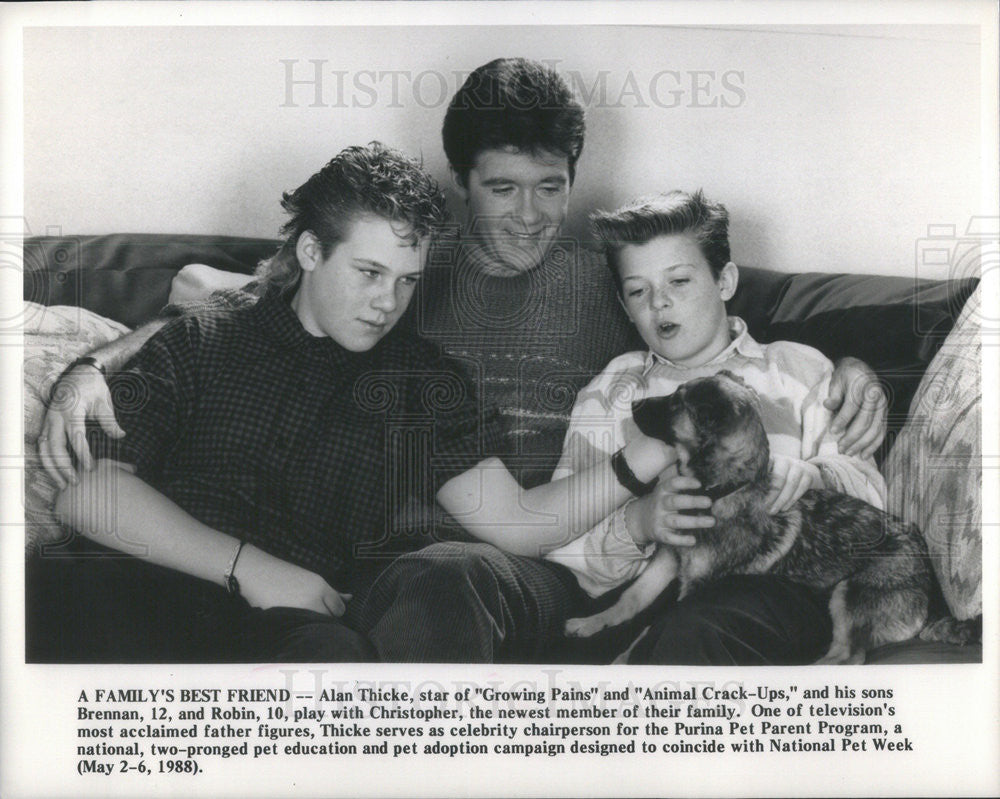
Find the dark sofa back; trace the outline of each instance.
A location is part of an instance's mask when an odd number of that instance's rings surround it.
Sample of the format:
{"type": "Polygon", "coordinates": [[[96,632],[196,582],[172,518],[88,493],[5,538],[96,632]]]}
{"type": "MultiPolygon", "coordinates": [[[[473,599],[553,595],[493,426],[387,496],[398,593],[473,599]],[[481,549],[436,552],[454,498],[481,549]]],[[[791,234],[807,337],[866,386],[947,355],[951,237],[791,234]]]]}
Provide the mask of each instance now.
{"type": "Polygon", "coordinates": [[[876,372],[889,399],[889,442],[905,421],[913,395],[927,367],[944,340],[979,280],[971,279],[941,281],[852,274],[785,274],[742,266],[738,292],[729,305],[730,313],[744,317],[753,336],[763,342],[790,340],[814,346],[834,361],[848,355],[865,361],[876,372]]]}
{"type": "MultiPolygon", "coordinates": [[[[876,371],[890,398],[890,433],[901,427],[922,374],[952,326],[978,280],[918,281],[907,278],[848,274],[781,273],[755,267],[741,267],[738,292],[729,305],[730,312],[746,319],[752,335],[763,342],[785,339],[812,345],[834,360],[847,354],[862,359],[876,371]]],[[[167,300],[171,279],[183,265],[196,262],[235,272],[250,273],[258,261],[276,252],[277,240],[229,237],[151,234],[122,234],[103,236],[36,237],[25,241],[24,298],[47,305],[78,305],[133,327],[155,316],[167,300]]]]}
{"type": "Polygon", "coordinates": [[[24,298],[45,305],[66,305],[81,306],[134,328],[156,316],[166,303],[172,278],[187,263],[201,263],[234,272],[251,273],[258,261],[275,253],[280,242],[272,240],[230,237],[150,234],[117,234],[102,236],[35,237],[24,241],[24,298]]]}

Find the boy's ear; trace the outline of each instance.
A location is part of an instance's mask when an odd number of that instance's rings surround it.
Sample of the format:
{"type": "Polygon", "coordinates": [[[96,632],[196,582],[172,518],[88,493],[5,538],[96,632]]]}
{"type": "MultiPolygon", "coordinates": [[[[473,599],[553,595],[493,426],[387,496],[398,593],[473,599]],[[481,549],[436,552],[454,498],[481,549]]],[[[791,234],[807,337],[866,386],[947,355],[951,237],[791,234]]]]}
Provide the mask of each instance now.
{"type": "Polygon", "coordinates": [[[456,190],[463,202],[468,203],[469,193],[467,186],[467,182],[454,168],[449,165],[449,170],[451,178],[456,190]]]}
{"type": "Polygon", "coordinates": [[[627,305],[624,300],[621,290],[619,289],[616,293],[617,300],[623,309],[627,317],[634,326],[635,321],[632,317],[627,305]]]}
{"type": "Polygon", "coordinates": [[[729,261],[723,268],[717,281],[720,291],[720,296],[723,301],[729,301],[735,294],[739,279],[738,269],[734,262],[729,261]]]}
{"type": "Polygon", "coordinates": [[[311,230],[306,230],[300,234],[296,244],[296,255],[301,268],[305,271],[309,272],[313,271],[322,259],[322,252],[320,243],[311,230]]]}

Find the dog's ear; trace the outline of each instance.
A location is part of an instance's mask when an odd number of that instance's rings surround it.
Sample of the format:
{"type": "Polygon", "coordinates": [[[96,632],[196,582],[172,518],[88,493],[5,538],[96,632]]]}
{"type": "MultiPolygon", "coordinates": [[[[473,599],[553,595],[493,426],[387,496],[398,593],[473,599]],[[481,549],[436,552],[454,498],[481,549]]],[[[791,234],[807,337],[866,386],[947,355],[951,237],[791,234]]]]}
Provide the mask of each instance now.
{"type": "Polygon", "coordinates": [[[632,403],[633,418],[638,428],[644,435],[658,439],[669,445],[675,444],[671,422],[672,418],[671,407],[673,394],[665,397],[654,397],[641,400],[632,403]]]}
{"type": "Polygon", "coordinates": [[[723,376],[735,383],[743,389],[752,407],[759,413],[761,412],[760,396],[754,388],[747,383],[743,377],[728,370],[720,370],[715,377],[723,376]]]}
{"type": "Polygon", "coordinates": [[[745,387],[748,387],[744,379],[735,373],[727,369],[723,369],[716,374],[719,376],[723,376],[745,387]]]}

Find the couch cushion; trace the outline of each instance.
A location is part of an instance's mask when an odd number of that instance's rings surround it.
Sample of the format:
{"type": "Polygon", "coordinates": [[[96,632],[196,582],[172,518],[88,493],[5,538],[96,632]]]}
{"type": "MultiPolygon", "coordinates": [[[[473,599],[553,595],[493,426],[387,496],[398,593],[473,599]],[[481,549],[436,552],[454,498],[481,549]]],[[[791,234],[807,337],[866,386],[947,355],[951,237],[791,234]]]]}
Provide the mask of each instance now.
{"type": "Polygon", "coordinates": [[[771,317],[768,334],[772,339],[787,338],[787,333],[794,332],[803,337],[797,340],[820,347],[831,359],[851,355],[861,358],[877,369],[898,363],[902,353],[909,361],[927,364],[940,346],[978,281],[974,279],[948,281],[918,280],[902,277],[838,274],[803,274],[796,274],[789,283],[771,317]]]}
{"type": "Polygon", "coordinates": [[[736,293],[727,304],[728,314],[739,316],[747,323],[750,334],[759,341],[766,339],[769,325],[783,298],[797,275],[789,273],[783,273],[761,268],[740,266],[739,271],[739,280],[736,293]]]}
{"type": "Polygon", "coordinates": [[[971,296],[957,323],[928,368],[915,395],[909,418],[888,456],[884,470],[887,483],[888,510],[908,523],[915,523],[923,532],[944,597],[953,615],[959,619],[969,619],[982,613],[982,510],[981,387],[980,376],[981,342],[979,290],[971,296]]]}

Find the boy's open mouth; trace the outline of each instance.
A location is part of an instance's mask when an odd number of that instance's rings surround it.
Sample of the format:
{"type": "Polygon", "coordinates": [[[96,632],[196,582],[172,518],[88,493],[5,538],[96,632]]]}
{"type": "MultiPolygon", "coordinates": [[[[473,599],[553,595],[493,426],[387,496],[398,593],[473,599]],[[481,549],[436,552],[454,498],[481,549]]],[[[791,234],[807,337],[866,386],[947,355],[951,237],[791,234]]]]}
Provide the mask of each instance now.
{"type": "Polygon", "coordinates": [[[665,322],[657,325],[657,333],[662,338],[668,338],[673,336],[680,327],[675,323],[665,322]]]}

